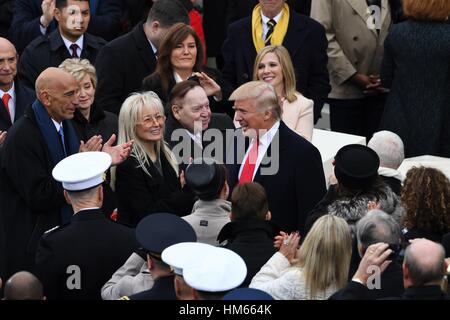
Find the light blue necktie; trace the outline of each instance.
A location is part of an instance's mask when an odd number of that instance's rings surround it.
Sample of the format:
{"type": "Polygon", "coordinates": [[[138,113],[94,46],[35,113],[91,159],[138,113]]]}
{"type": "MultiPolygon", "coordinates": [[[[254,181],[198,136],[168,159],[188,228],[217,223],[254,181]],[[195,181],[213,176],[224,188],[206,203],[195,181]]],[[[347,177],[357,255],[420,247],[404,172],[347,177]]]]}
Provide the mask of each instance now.
{"type": "Polygon", "coordinates": [[[61,142],[63,149],[65,157],[67,157],[67,154],[65,145],[65,141],[64,136],[63,127],[61,126],[58,132],[59,136],[60,136],[61,142]]]}

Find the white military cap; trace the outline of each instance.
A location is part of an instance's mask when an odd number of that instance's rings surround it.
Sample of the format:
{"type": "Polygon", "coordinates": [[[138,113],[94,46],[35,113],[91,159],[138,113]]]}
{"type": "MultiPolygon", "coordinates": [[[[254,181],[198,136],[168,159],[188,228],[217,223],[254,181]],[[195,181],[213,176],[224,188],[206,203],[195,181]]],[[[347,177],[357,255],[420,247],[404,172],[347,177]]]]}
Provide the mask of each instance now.
{"type": "Polygon", "coordinates": [[[183,276],[183,269],[189,266],[197,263],[201,259],[203,255],[207,254],[210,250],[214,250],[216,248],[213,246],[208,244],[196,242],[181,242],[173,245],[165,249],[162,253],[161,257],[164,262],[173,268],[175,274],[183,276]]]}
{"type": "Polygon", "coordinates": [[[105,171],[110,167],[112,160],[110,154],[103,152],[79,152],[81,153],[74,154],[60,161],[55,167],[52,172],[52,174],[55,180],[62,182],[63,188],[68,191],[82,191],[99,185],[104,181],[103,176],[105,171]]]}
{"type": "Polygon", "coordinates": [[[218,247],[214,247],[214,249],[209,251],[198,260],[198,263],[191,265],[183,269],[183,276],[186,283],[194,289],[209,292],[219,292],[228,291],[237,287],[245,280],[247,273],[247,268],[243,259],[236,253],[228,249],[218,247]]]}

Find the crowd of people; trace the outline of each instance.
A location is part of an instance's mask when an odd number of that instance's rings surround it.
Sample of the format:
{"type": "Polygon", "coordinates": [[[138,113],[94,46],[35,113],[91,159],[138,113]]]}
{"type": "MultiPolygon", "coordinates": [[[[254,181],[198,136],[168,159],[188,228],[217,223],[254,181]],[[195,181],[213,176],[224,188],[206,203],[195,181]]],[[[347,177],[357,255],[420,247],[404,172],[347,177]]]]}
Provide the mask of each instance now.
{"type": "Polygon", "coordinates": [[[365,0],[358,1],[264,0],[241,1],[187,0],[8,0],[0,2],[0,277],[0,287],[5,300],[163,300],[274,299],[278,300],[421,299],[448,299],[445,283],[450,252],[450,181],[443,171],[430,167],[413,167],[404,177],[398,169],[405,158],[426,155],[450,158],[450,2],[446,0],[365,0]],[[348,144],[335,153],[333,176],[325,177],[321,154],[313,143],[313,129],[326,102],[330,106],[330,130],[365,137],[368,145],[348,144]]]}

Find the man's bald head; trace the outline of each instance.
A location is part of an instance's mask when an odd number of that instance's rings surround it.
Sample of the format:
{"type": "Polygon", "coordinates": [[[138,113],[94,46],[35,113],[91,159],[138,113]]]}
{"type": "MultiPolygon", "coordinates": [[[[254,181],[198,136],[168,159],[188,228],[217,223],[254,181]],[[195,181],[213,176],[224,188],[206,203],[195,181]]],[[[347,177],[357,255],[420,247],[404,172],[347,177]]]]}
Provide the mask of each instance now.
{"type": "Polygon", "coordinates": [[[77,82],[74,77],[70,74],[62,69],[53,67],[49,67],[42,72],[38,77],[35,84],[36,93],[40,93],[44,90],[50,90],[54,89],[59,86],[62,82],[73,81],[77,82]]]}
{"type": "Polygon", "coordinates": [[[446,272],[445,253],[442,245],[426,239],[416,239],[407,248],[405,252],[404,262],[404,266],[407,270],[407,276],[413,286],[420,286],[432,284],[440,284],[446,272]]]}
{"type": "Polygon", "coordinates": [[[15,274],[6,282],[4,292],[5,300],[44,300],[43,287],[40,281],[34,275],[26,271],[22,271],[15,274]]]}
{"type": "Polygon", "coordinates": [[[51,67],[44,70],[39,76],[36,81],[36,95],[51,117],[53,119],[58,122],[65,120],[72,119],[76,108],[79,103],[79,85],[75,78],[70,73],[58,68],[51,67]]]}
{"type": "Polygon", "coordinates": [[[0,37],[0,87],[3,91],[7,91],[11,89],[12,85],[17,74],[17,67],[18,57],[17,52],[13,44],[9,40],[0,37]]]}
{"type": "Polygon", "coordinates": [[[8,39],[1,37],[0,38],[0,50],[12,50],[16,55],[17,53],[17,52],[15,47],[12,42],[11,43],[8,39]]]}

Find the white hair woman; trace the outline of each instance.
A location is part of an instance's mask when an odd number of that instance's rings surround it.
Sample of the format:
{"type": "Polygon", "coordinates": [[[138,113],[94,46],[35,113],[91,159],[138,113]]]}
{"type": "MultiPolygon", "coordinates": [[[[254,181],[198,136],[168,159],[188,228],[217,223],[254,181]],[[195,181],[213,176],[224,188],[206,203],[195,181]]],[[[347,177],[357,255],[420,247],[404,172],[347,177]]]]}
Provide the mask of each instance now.
{"type": "Polygon", "coordinates": [[[134,93],[124,101],[119,116],[119,135],[118,142],[134,140],[134,144],[129,158],[123,163],[118,166],[113,174],[113,180],[118,202],[118,221],[134,226],[146,215],[158,212],[168,212],[182,216],[190,213],[193,205],[193,194],[184,188],[184,173],[178,174],[178,166],[173,155],[164,140],[164,132],[165,120],[164,111],[161,101],[154,92],[134,93]]]}
{"type": "Polygon", "coordinates": [[[94,99],[96,90],[97,80],[96,71],[93,65],[86,59],[67,59],[58,67],[71,74],[77,81],[80,86],[80,91],[79,104],[75,112],[73,121],[79,140],[88,141],[92,136],[101,135],[105,142],[113,134],[117,135],[118,127],[118,119],[115,114],[105,111],[100,105],[96,104],[94,99]]]}

